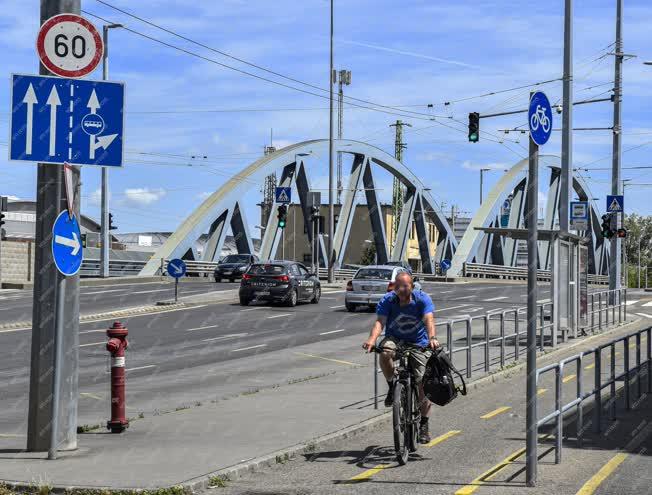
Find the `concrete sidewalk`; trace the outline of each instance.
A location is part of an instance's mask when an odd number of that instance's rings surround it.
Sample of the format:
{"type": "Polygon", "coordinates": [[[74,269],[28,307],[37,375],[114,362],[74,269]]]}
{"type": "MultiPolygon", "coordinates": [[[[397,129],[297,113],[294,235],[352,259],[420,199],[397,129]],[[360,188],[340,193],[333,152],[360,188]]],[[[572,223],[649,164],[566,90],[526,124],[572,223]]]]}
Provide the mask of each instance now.
{"type": "MultiPolygon", "coordinates": [[[[174,485],[204,487],[210,474],[228,472],[232,467],[244,472],[258,466],[285,462],[289,456],[299,452],[308,452],[315,447],[384,425],[390,413],[373,409],[371,357],[347,363],[348,354],[329,356],[326,349],[323,355],[350,365],[335,373],[270,389],[257,391],[219,402],[135,420],[123,435],[113,435],[102,430],[78,435],[78,450],[61,454],[58,461],[47,461],[45,453],[27,453],[22,451],[25,439],[21,437],[0,437],[0,480],[21,485],[50,485],[58,487],[109,488],[115,489],[168,487],[174,485]]],[[[572,347],[591,347],[591,341],[587,339],[559,347],[562,352],[569,352],[572,347]]],[[[497,380],[496,374],[481,380],[475,380],[476,387],[497,380]]],[[[506,371],[504,376],[521,372],[525,363],[506,371]]],[[[380,392],[384,393],[385,387],[381,379],[380,392]]],[[[627,331],[622,327],[614,333],[627,331]]]]}

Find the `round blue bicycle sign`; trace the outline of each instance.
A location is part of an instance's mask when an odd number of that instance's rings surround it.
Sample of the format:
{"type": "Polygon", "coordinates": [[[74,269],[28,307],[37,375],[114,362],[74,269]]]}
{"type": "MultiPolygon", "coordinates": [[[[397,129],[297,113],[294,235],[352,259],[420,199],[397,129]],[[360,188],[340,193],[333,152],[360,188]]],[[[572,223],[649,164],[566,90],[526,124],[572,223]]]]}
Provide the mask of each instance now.
{"type": "Polygon", "coordinates": [[[536,92],[531,97],[528,114],[528,120],[531,138],[537,145],[542,146],[549,140],[552,130],[553,121],[552,120],[552,110],[549,100],[543,92],[536,92]]]}

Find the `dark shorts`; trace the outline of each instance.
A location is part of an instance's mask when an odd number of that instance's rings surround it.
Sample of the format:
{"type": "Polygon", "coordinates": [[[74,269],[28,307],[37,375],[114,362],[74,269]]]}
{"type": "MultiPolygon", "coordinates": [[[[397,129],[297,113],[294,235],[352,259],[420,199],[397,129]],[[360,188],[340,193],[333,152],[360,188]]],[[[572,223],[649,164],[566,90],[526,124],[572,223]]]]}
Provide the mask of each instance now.
{"type": "Polygon", "coordinates": [[[385,347],[393,349],[396,349],[397,345],[410,348],[409,363],[413,371],[415,379],[420,382],[425,372],[426,364],[432,354],[432,350],[428,347],[424,351],[420,346],[402,341],[394,337],[388,336],[383,339],[379,345],[379,347],[385,347]]]}

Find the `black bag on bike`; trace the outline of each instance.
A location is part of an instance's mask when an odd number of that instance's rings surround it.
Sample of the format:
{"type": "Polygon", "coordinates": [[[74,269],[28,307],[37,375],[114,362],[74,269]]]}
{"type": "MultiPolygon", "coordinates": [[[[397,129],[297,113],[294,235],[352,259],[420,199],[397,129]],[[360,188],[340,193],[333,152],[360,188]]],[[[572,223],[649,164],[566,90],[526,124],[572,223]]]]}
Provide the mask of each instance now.
{"type": "Polygon", "coordinates": [[[441,346],[432,353],[427,363],[423,379],[423,386],[425,395],[431,402],[440,406],[444,406],[457,397],[459,391],[463,395],[467,395],[466,385],[463,377],[459,371],[454,367],[447,354],[441,346]],[[453,372],[457,374],[462,382],[462,388],[457,387],[454,382],[453,372]]]}

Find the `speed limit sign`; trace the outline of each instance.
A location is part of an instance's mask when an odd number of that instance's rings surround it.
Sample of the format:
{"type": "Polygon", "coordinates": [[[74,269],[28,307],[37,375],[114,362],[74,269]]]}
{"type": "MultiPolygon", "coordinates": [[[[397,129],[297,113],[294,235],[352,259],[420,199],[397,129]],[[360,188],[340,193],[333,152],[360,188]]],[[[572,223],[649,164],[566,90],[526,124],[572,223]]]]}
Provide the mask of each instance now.
{"type": "Polygon", "coordinates": [[[92,72],[98,65],[103,55],[104,48],[102,39],[98,31],[93,24],[79,15],[71,14],[61,14],[49,18],[41,27],[36,44],[39,57],[44,66],[52,73],[62,77],[75,78],[82,77],[92,72]]]}

